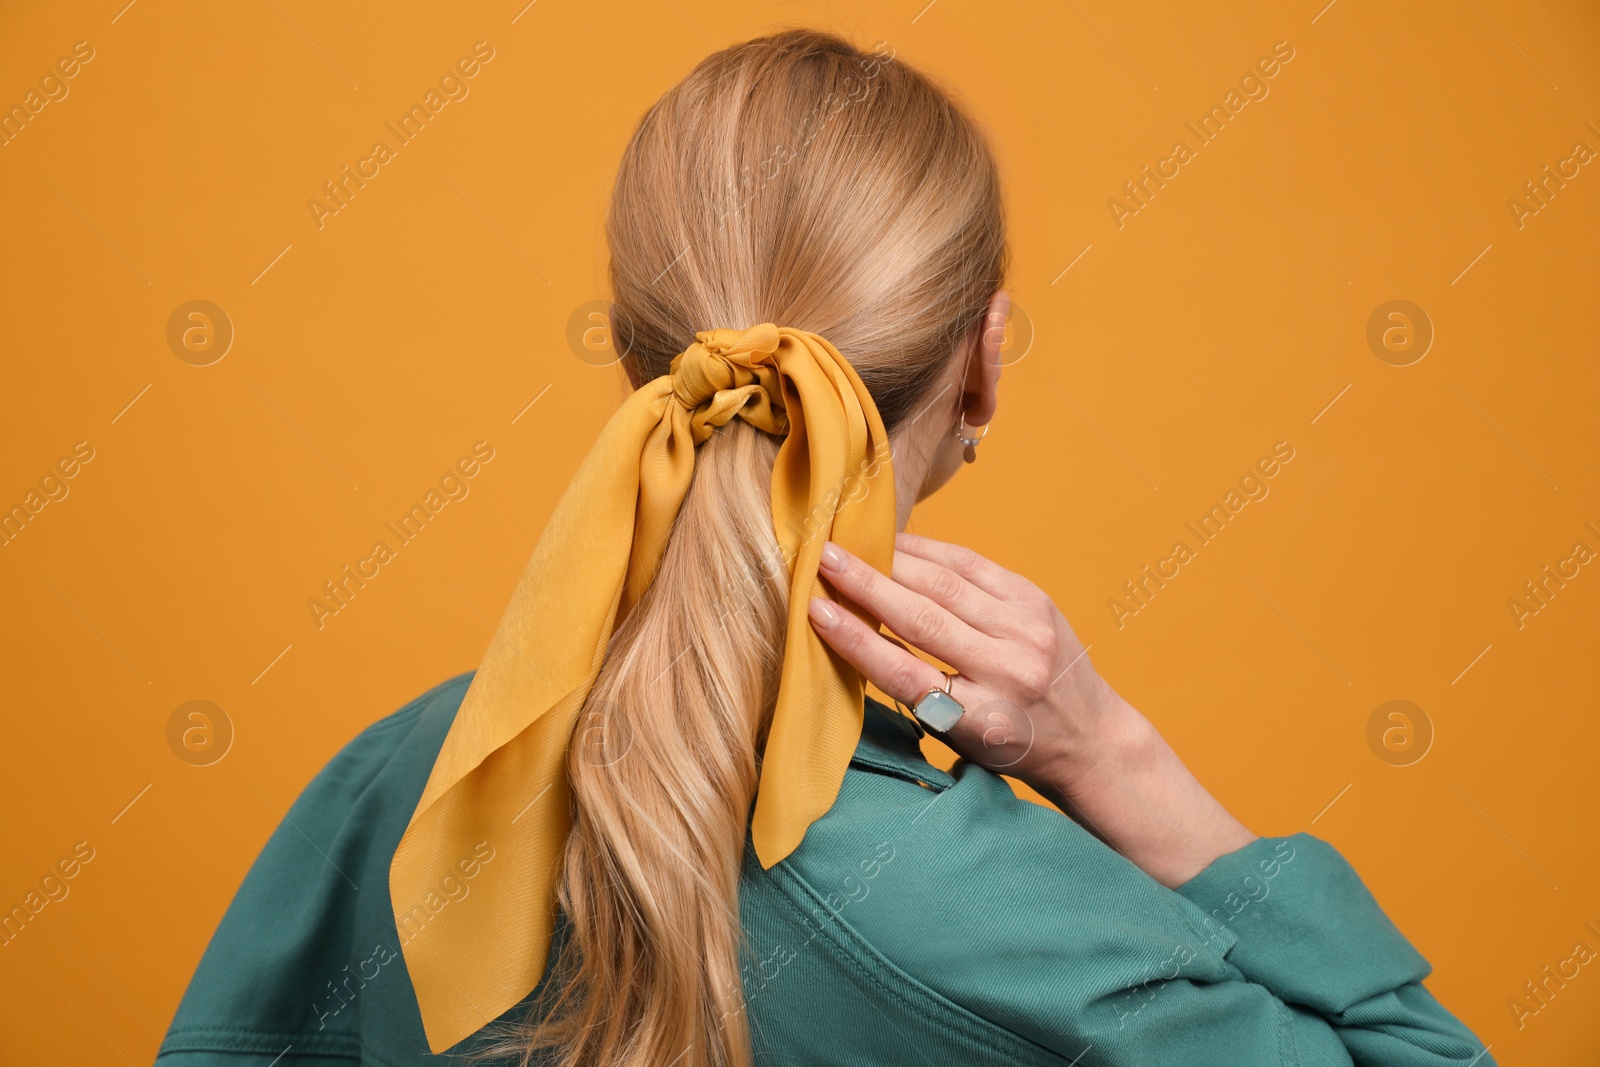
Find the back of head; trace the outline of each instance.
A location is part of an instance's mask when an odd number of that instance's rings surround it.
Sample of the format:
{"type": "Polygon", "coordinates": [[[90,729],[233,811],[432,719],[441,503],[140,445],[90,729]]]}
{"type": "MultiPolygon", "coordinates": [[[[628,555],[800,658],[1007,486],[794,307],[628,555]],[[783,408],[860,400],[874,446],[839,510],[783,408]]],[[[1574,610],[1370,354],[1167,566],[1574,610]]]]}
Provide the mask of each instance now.
{"type": "MultiPolygon", "coordinates": [[[[929,78],[882,51],[863,51],[831,33],[791,30],[735,45],[708,57],[648,110],[624,151],[607,220],[614,336],[635,381],[658,378],[701,330],[771,323],[813,331],[830,341],[858,371],[890,432],[926,404],[1003,281],[1008,258],[997,167],[978,126],[929,78]]],[[[770,481],[779,440],[736,418],[698,448],[694,477],[652,586],[618,625],[568,752],[574,811],[557,895],[571,928],[544,1000],[509,1045],[564,1065],[748,1065],[752,1054],[740,980],[738,889],[746,832],[781,663],[789,589],[770,510],[770,481]]]]}
{"type": "Polygon", "coordinates": [[[997,169],[979,129],[929,78],[887,54],[861,51],[837,36],[794,29],[739,45],[710,56],[648,111],[624,153],[607,222],[615,330],[639,379],[655,378],[700,330],[772,322],[820,333],[846,355],[868,386],[891,432],[949,357],[960,334],[980,318],[991,294],[1002,285],[1006,246],[997,169]]]}

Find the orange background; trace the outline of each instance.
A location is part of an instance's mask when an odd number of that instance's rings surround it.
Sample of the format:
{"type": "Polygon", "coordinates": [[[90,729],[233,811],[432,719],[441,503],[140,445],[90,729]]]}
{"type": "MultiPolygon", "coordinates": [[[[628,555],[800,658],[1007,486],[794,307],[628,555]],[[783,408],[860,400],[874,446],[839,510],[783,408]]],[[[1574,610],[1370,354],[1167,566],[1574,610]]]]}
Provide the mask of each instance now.
{"type": "Polygon", "coordinates": [[[1150,716],[1222,801],[1262,834],[1309,830],[1337,844],[1436,970],[1428,985],[1508,1063],[1577,1063],[1600,1048],[1600,975],[1586,968],[1520,1028],[1507,1003],[1582,940],[1600,949],[1600,855],[1594,834],[1600,566],[1588,564],[1520,627],[1507,602],[1582,540],[1599,551],[1595,266],[1600,170],[1592,161],[1521,224],[1506,202],[1582,142],[1600,151],[1600,14],[1582,2],[1164,4],[587,2],[370,5],[360,14],[294,0],[228,5],[103,0],[91,5],[8,4],[0,21],[0,102],[10,107],[82,39],[95,55],[0,153],[5,216],[0,506],[17,505],[79,440],[94,454],[0,553],[7,690],[0,905],[9,911],[81,840],[95,856],[0,955],[0,1062],[148,1063],[215,924],[259,848],[308,779],[360,728],[478,660],[551,507],[621,393],[620,372],[577,359],[566,338],[573,309],[605,296],[601,215],[620,148],[646,106],[710,50],[791,22],[839,28],[942,77],[990,124],[1004,168],[1017,264],[1010,290],[1037,330],[1033,346],[1004,373],[1001,410],[977,463],[914,515],[913,530],[967,543],[1050,590],[1110,682],[1150,716]],[[1296,454],[1213,543],[1120,627],[1107,604],[1279,440],[1296,454]],[[418,537],[319,629],[307,604],[480,440],[495,454],[418,537]],[[421,134],[319,228],[307,204],[480,39],[495,52],[421,134]],[[1170,146],[1280,40],[1295,57],[1121,229],[1106,202],[1170,146]],[[1424,359],[1393,367],[1368,348],[1367,319],[1389,299],[1414,301],[1437,333],[1424,359]],[[193,298],[221,306],[236,334],[222,360],[194,367],[168,347],[168,317],[193,298]],[[1420,705],[1436,735],[1424,759],[1395,767],[1368,745],[1369,717],[1392,698],[1420,705]],[[220,705],[235,734],[220,762],[195,767],[168,748],[173,710],[197,698],[220,705]]]}

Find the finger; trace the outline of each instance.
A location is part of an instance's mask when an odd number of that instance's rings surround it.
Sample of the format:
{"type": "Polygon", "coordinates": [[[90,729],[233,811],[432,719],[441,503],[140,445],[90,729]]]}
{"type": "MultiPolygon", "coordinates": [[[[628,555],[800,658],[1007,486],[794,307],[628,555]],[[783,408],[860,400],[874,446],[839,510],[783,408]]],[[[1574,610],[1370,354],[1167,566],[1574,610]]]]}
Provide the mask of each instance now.
{"type": "Polygon", "coordinates": [[[937,540],[919,535],[901,532],[896,537],[897,550],[940,564],[1000,600],[1011,603],[1025,592],[1031,584],[1027,580],[989,560],[967,547],[937,540]]]}
{"type": "Polygon", "coordinates": [[[1007,624],[1008,609],[1004,603],[948,568],[919,556],[896,550],[891,575],[893,580],[944,607],[980,632],[991,637],[1004,638],[1014,635],[1015,627],[1007,624]]]}
{"type": "Polygon", "coordinates": [[[886,633],[879,629],[879,636],[903,649],[909,654],[915,656],[915,654],[909,645],[897,637],[890,633],[886,633]]]}
{"type": "Polygon", "coordinates": [[[821,597],[812,597],[808,613],[814,627],[825,643],[888,696],[910,707],[931,689],[943,687],[944,677],[938,670],[873,629],[851,613],[821,597]]]}
{"type": "Polygon", "coordinates": [[[844,596],[887,624],[895,633],[961,671],[996,659],[995,642],[932,600],[903,586],[830,541],[824,547],[821,574],[844,596]]]}

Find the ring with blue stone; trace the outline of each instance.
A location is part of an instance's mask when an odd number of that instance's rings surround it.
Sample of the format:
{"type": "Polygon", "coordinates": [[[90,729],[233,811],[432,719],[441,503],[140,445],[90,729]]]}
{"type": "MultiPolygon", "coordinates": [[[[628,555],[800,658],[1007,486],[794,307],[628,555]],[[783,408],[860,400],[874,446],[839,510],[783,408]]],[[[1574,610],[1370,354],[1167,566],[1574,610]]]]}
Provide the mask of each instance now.
{"type": "Polygon", "coordinates": [[[933,687],[914,704],[911,710],[918,720],[930,728],[945,733],[958,722],[964,713],[965,707],[950,694],[954,675],[941,671],[945,679],[943,687],[933,687]]]}

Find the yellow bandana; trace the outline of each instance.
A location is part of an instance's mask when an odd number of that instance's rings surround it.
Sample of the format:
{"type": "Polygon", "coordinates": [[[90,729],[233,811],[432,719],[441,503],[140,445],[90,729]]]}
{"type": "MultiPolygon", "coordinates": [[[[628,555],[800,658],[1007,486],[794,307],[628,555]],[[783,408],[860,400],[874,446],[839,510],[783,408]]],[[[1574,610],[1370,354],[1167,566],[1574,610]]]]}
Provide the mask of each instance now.
{"type": "Polygon", "coordinates": [[[767,323],[744,330],[703,330],[664,375],[637,389],[611,418],[549,520],[465,696],[391,865],[389,891],[430,1048],[437,1054],[471,1035],[529,995],[544,972],[556,910],[555,879],[571,820],[565,766],[568,742],[602,662],[613,627],[652,582],[693,472],[696,446],[736,416],[784,438],[771,477],[773,525],[790,573],[790,605],[779,694],[765,751],[752,825],[753,846],[764,869],[793,852],[811,823],[831,808],[861,732],[864,686],[859,674],[824,645],[807,620],[811,595],[829,596],[816,577],[821,547],[830,538],[886,574],[891,570],[896,513],[887,435],[874,402],[854,370],[832,344],[812,332],[767,323]],[[470,885],[470,895],[445,899],[439,888],[446,877],[451,885],[470,885]],[[480,863],[484,841],[494,862],[480,863]]]}

